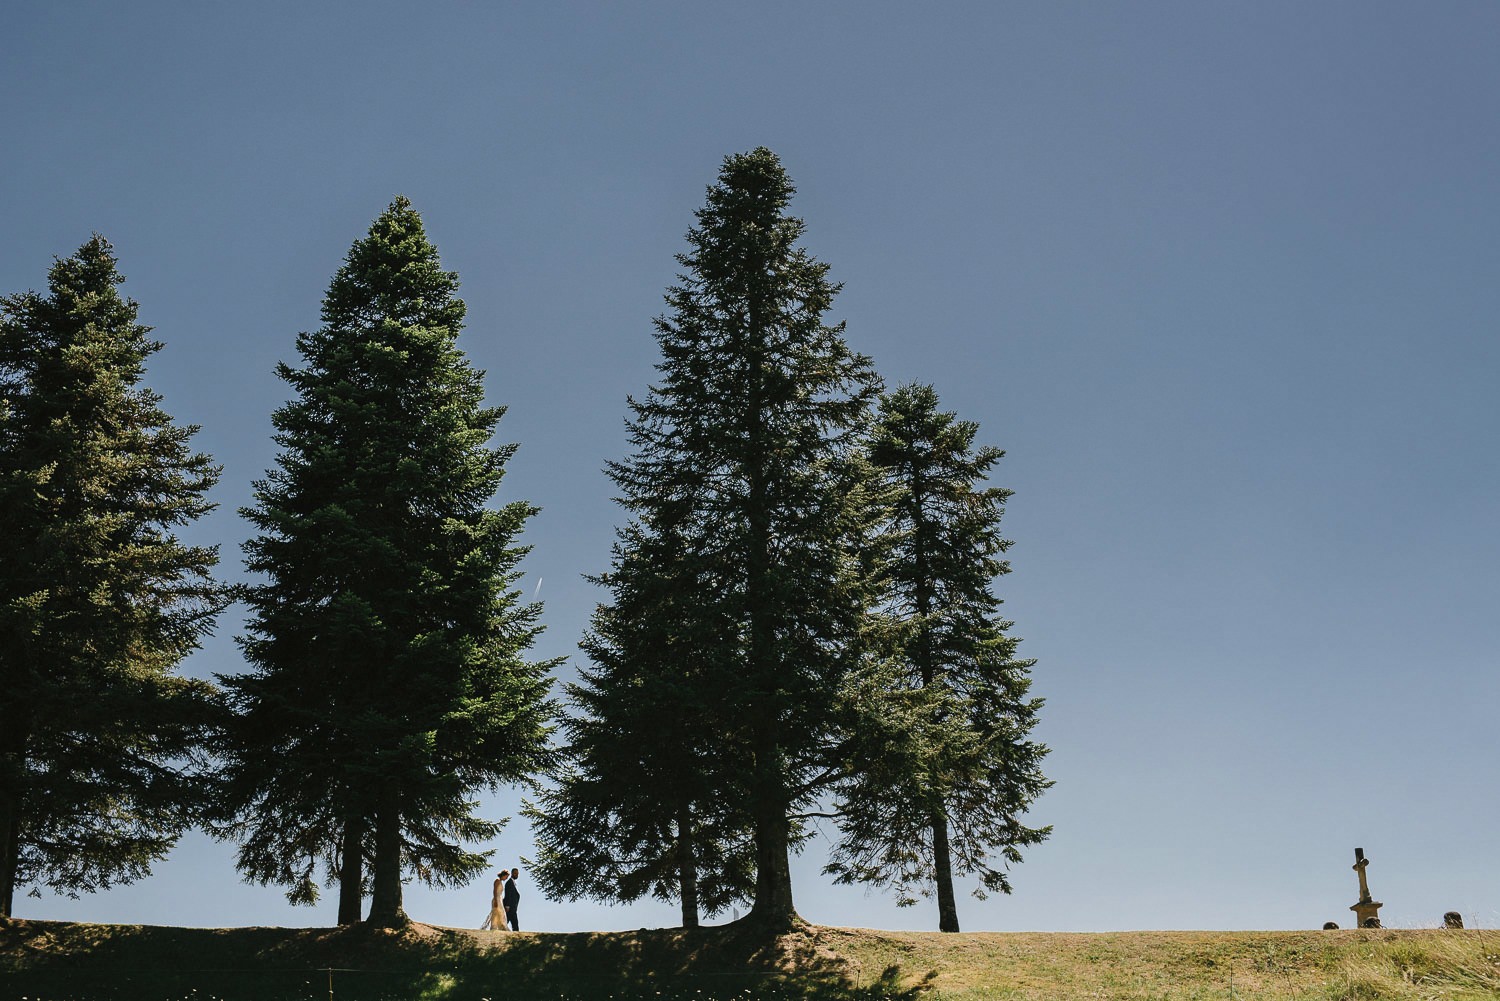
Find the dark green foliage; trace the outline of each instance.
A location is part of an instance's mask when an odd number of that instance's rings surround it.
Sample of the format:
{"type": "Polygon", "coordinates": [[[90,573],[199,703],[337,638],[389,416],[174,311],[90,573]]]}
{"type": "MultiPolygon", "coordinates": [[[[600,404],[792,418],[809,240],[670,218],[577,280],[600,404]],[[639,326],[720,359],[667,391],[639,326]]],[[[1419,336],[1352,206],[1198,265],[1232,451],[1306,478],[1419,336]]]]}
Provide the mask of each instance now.
{"type": "Polygon", "coordinates": [[[856,662],[865,596],[854,549],[868,514],[856,433],[879,386],[868,359],[848,351],[840,326],[823,323],[838,288],[827,280],[827,268],[797,246],[804,224],[785,213],[794,189],[776,156],[764,148],[727,158],[690,233],[678,284],[666,291],[667,313],[656,321],[660,379],[644,399],[630,401],[632,457],[608,468],[633,519],[616,550],[614,571],[603,579],[616,599],[598,618],[590,711],[605,712],[619,687],[635,684],[656,690],[626,719],[637,747],[670,735],[684,743],[679,787],[715,806],[707,814],[726,838],[743,824],[753,832],[755,879],[752,918],[768,927],[784,927],[795,919],[788,858],[800,835],[800,820],[828,779],[840,688],[856,662]],[[650,623],[624,623],[634,601],[643,601],[650,623]]]}
{"type": "Polygon", "coordinates": [[[107,241],[96,235],[72,257],[52,265],[46,295],[29,292],[0,299],[0,519],[7,533],[0,559],[0,914],[10,915],[15,888],[31,884],[73,894],[138,879],[174,845],[200,792],[190,762],[204,731],[210,686],[169,673],[206,635],[224,604],[222,588],[210,577],[217,550],[185,545],[172,534],[213,508],[204,497],[220,473],[209,457],[188,447],[196,428],[173,425],[157,394],[141,386],[145,360],[161,347],[137,321],[137,304],[120,296],[115,258],[107,241]]]}
{"type": "Polygon", "coordinates": [[[252,615],[242,644],[251,672],[222,680],[230,696],[220,833],[241,839],[240,865],[247,878],[289,885],[294,901],[315,898],[317,873],[338,877],[357,906],[366,858],[372,865],[372,921],[399,922],[401,873],[438,885],[467,882],[488,863],[462,843],[493,838],[501,825],[473,816],[473,792],[524,780],[547,762],[549,663],[527,662],[523,656],[539,632],[539,606],[520,601],[517,565],[526,550],[514,541],[535,507],[519,501],[488,510],[514,446],[488,446],[503,409],[483,407],[482,373],[471,368],[455,342],[466,311],[410,203],[399,197],[354,246],[327,289],[320,329],[297,337],[302,367],[277,367],[296,397],[274,414],[279,465],[256,485],[256,504],[242,512],[261,533],[247,544],[247,566],[265,581],[244,591],[252,615]]]}
{"type": "Polygon", "coordinates": [[[623,530],[614,550],[615,569],[596,580],[611,590],[615,602],[598,610],[583,648],[595,666],[581,670],[582,682],[568,686],[576,713],[563,724],[568,740],[557,782],[528,813],[539,849],[532,875],[551,896],[629,901],[648,895],[680,902],[684,928],[748,899],[754,887],[754,854],[748,818],[731,792],[733,778],[719,744],[726,722],[703,657],[712,650],[711,633],[729,623],[715,623],[702,599],[716,588],[709,568],[693,557],[678,534],[668,531],[647,532],[637,525],[623,530]]]}
{"type": "Polygon", "coordinates": [[[828,869],[842,881],[894,885],[907,905],[915,888],[938,891],[941,930],[958,931],[953,873],[978,875],[980,891],[1010,892],[1005,865],[1021,862],[1020,848],[1044,840],[1051,828],[1027,828],[1019,818],[1049,784],[1039,769],[1047,748],[1027,739],[1043,700],[1028,697],[1032,661],[1015,658],[1018,639],[1010,635],[990,585],[1010,568],[1002,556],[1011,544],[999,534],[1006,489],[979,486],[1004,453],[993,447],[973,448],[978,426],[941,411],[931,386],[905,386],[883,398],[867,450],[889,504],[888,519],[870,551],[882,602],[878,660],[850,699],[857,712],[841,803],[843,838],[828,869]]]}

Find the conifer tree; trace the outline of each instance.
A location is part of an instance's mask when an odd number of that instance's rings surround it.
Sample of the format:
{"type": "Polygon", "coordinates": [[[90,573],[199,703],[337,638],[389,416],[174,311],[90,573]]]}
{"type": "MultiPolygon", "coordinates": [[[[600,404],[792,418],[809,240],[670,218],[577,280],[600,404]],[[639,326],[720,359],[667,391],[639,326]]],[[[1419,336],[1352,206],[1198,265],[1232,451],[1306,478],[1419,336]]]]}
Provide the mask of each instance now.
{"type": "Polygon", "coordinates": [[[849,746],[840,807],[843,837],[828,868],[841,881],[894,885],[903,904],[913,903],[912,890],[937,891],[941,931],[959,931],[953,875],[978,875],[978,897],[989,891],[1011,892],[1005,866],[1021,862],[1020,848],[1043,841],[1051,827],[1027,828],[1020,817],[1050,784],[1039,768],[1047,748],[1028,739],[1043,700],[1029,697],[1031,660],[1016,659],[1017,643],[990,587],[1009,569],[999,525],[1009,490],[981,485],[1004,452],[994,447],[974,447],[978,426],[938,409],[938,398],[931,386],[909,384],[883,397],[868,445],[869,456],[889,503],[887,520],[871,548],[883,619],[881,658],[872,670],[875,712],[866,712],[849,746]]]}
{"type": "Polygon", "coordinates": [[[683,927],[698,927],[700,915],[711,916],[750,897],[754,887],[754,850],[748,818],[730,791],[735,778],[721,747],[726,721],[705,659],[715,654],[715,623],[701,599],[718,586],[703,561],[694,558],[677,532],[632,525],[622,530],[614,551],[615,569],[594,581],[610,589],[615,601],[598,609],[583,648],[593,662],[568,689],[575,713],[562,724],[568,737],[556,782],[527,813],[539,849],[532,875],[550,896],[628,902],[648,895],[680,902],[683,927]]]}
{"type": "MultiPolygon", "coordinates": [[[[693,564],[694,602],[679,602],[670,614],[696,620],[681,628],[689,647],[671,659],[694,666],[692,675],[679,676],[687,706],[713,705],[721,732],[709,750],[740,770],[731,788],[716,778],[715,800],[740,802],[754,839],[755,883],[751,919],[770,929],[785,927],[796,919],[788,860],[803,816],[828,780],[841,686],[857,661],[865,594],[853,546],[868,516],[856,436],[879,386],[868,359],[848,350],[841,326],[823,322],[838,288],[827,279],[828,268],[797,246],[804,223],[786,213],[794,188],[774,153],[763,148],[727,158],[690,232],[678,284],[666,291],[667,312],[656,320],[659,381],[642,400],[630,400],[632,456],[608,468],[634,521],[646,535],[677,532],[693,564]]],[[[615,556],[617,608],[635,551],[629,545],[615,556]]],[[[652,740],[649,713],[640,740],[652,740]]]]}
{"type": "Polygon", "coordinates": [[[514,541],[536,508],[519,500],[489,509],[515,446],[488,445],[504,409],[483,407],[482,373],[470,367],[456,341],[465,313],[455,273],[444,271],[415,210],[399,197],[352,248],[328,287],[319,330],[297,337],[302,365],[277,367],[297,395],[273,415],[281,454],[244,514],[260,532],[247,546],[247,566],[264,580],[244,592],[252,614],[242,644],[251,672],[223,679],[233,711],[229,721],[220,833],[241,838],[240,865],[248,878],[290,885],[294,900],[311,898],[318,869],[341,883],[340,921],[354,920],[366,881],[373,891],[369,921],[383,925],[402,923],[402,873],[442,885],[468,882],[488,861],[462,845],[495,836],[500,825],[474,816],[473,792],[523,780],[547,764],[549,663],[523,659],[540,630],[538,605],[524,603],[514,586],[524,549],[514,541]]]}
{"type": "Polygon", "coordinates": [[[138,305],[118,293],[122,280],[109,242],[96,235],[72,257],[53,263],[45,295],[29,291],[0,299],[0,517],[6,536],[0,559],[0,916],[11,916],[15,889],[32,884],[74,895],[140,879],[168,851],[193,813],[201,788],[191,766],[208,719],[210,685],[170,673],[208,632],[225,602],[223,588],[211,578],[217,550],[183,544],[174,533],[214,507],[205,497],[220,473],[207,455],[189,449],[196,427],[175,425],[161,407],[161,397],[142,385],[146,359],[162,347],[137,320],[138,305]]]}

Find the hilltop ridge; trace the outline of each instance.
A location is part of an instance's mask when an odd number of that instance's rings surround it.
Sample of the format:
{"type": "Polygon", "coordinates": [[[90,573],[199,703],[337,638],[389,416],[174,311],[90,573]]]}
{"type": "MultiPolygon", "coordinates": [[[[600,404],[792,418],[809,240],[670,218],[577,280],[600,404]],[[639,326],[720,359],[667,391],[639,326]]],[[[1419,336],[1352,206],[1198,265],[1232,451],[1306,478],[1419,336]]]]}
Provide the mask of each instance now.
{"type": "Polygon", "coordinates": [[[1316,999],[1491,1001],[1500,996],[1500,932],[1429,930],[1043,933],[916,933],[805,925],[786,935],[766,938],[740,926],[588,933],[492,933],[415,924],[397,932],[357,926],[329,929],[247,928],[204,929],[14,920],[0,923],[0,964],[5,996],[36,1001],[164,1001],[168,998],[232,1001],[334,997],[338,999],[628,999],[875,998],[1044,1001],[1066,998],[1173,1001],[1201,998],[1316,999]]]}

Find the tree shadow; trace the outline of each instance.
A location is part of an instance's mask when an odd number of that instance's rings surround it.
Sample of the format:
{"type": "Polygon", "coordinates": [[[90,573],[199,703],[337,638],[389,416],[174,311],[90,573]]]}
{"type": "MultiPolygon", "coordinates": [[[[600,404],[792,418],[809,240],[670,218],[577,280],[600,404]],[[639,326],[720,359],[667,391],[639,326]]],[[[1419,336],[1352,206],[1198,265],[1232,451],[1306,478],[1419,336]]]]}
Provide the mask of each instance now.
{"type": "Polygon", "coordinates": [[[731,926],[690,930],[644,930],[629,934],[505,935],[490,948],[475,944],[455,967],[456,977],[447,993],[432,996],[459,1001],[481,1001],[485,998],[638,1001],[727,1001],[731,999],[789,1001],[913,1001],[929,984],[903,985],[900,968],[891,965],[870,982],[862,982],[847,962],[824,947],[815,928],[802,928],[783,935],[769,935],[754,928],[731,926]]]}
{"type": "Polygon", "coordinates": [[[913,1001],[930,986],[931,976],[910,984],[894,964],[870,979],[825,946],[817,928],[805,925],[779,936],[742,924],[691,930],[645,930],[629,933],[478,933],[417,927],[393,931],[358,926],[336,929],[194,929],[72,925],[48,922],[7,922],[0,925],[0,1001],[164,1001],[186,998],[202,1001],[470,1001],[913,1001]]]}

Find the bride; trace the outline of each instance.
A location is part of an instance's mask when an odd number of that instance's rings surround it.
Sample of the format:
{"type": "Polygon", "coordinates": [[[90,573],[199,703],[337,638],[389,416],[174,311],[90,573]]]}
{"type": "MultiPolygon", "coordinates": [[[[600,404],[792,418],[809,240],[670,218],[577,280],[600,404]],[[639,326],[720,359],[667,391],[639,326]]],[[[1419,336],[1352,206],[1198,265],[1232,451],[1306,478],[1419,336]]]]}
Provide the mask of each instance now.
{"type": "Polygon", "coordinates": [[[497,875],[493,885],[491,909],[488,916],[482,925],[480,930],[509,930],[502,903],[504,883],[508,873],[502,872],[497,875]]]}

